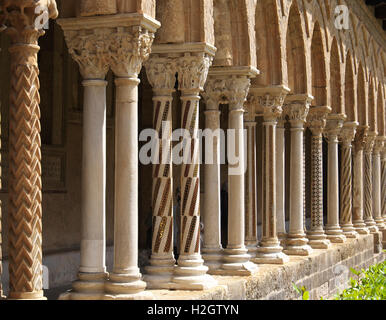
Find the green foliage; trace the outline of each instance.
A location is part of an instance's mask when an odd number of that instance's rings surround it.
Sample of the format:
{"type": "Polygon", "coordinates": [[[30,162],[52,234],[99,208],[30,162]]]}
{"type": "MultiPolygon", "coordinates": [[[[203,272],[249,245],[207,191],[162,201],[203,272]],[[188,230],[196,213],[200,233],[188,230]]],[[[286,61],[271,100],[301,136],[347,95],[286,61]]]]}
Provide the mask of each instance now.
{"type": "Polygon", "coordinates": [[[293,285],[292,283],[294,289],[302,298],[302,300],[309,300],[310,298],[309,293],[303,285],[302,288],[298,288],[295,284],[294,282],[293,285]]]}
{"type": "Polygon", "coordinates": [[[350,278],[350,285],[351,287],[343,291],[342,293],[335,296],[335,300],[386,300],[386,261],[384,262],[370,267],[367,271],[363,269],[359,271],[350,268],[351,271],[358,279],[350,278]]]}

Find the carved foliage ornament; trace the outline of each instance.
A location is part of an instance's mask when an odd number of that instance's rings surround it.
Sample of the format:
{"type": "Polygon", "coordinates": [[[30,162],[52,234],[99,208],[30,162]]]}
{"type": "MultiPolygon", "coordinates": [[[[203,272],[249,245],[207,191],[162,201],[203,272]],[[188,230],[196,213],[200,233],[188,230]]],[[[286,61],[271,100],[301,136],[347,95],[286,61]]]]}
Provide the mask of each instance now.
{"type": "Polygon", "coordinates": [[[266,95],[258,96],[258,103],[260,107],[262,110],[264,117],[265,120],[277,120],[282,114],[283,109],[282,108],[286,95],[286,93],[272,94],[268,93],[264,94],[266,95]]]}
{"type": "Polygon", "coordinates": [[[226,85],[226,81],[225,79],[221,79],[209,77],[207,81],[206,80],[205,88],[202,94],[203,97],[207,105],[211,103],[215,104],[218,106],[221,102],[225,102],[226,98],[224,97],[224,93],[226,85]]]}
{"type": "Polygon", "coordinates": [[[290,121],[297,122],[305,122],[310,108],[310,102],[298,101],[293,101],[290,103],[285,105],[284,110],[284,111],[289,118],[290,121]]]}
{"type": "Polygon", "coordinates": [[[250,84],[250,79],[246,77],[236,77],[226,80],[226,84],[225,95],[229,103],[230,109],[238,108],[242,108],[247,98],[249,92],[250,84]]]}

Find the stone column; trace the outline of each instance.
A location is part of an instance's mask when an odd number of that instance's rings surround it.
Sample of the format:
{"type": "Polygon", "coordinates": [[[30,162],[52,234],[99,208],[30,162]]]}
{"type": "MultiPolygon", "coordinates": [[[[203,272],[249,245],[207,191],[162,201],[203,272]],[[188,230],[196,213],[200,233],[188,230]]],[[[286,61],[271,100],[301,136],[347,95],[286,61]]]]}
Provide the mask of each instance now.
{"type": "MultiPolygon", "coordinates": [[[[0,300],[4,298],[3,294],[2,283],[1,279],[3,271],[2,268],[2,209],[2,204],[0,201],[0,300]]],[[[0,188],[2,187],[1,182],[1,175],[2,177],[1,169],[1,165],[0,167],[0,188]]],[[[5,31],[5,27],[0,25],[0,34],[4,29],[5,31]]],[[[1,124],[0,126],[0,137],[1,135],[1,124]]],[[[0,140],[0,149],[1,147],[1,138],[0,140]]],[[[1,163],[1,154],[0,156],[0,165],[1,163]]],[[[0,106],[1,108],[1,104],[0,102],[0,106]]],[[[1,47],[0,50],[1,52],[1,47]]]]}
{"type": "MultiPolygon", "coordinates": [[[[7,26],[6,33],[11,37],[10,54],[11,66],[10,82],[9,141],[9,205],[8,209],[9,223],[9,233],[8,237],[9,245],[9,299],[25,300],[40,300],[45,299],[43,295],[42,242],[42,204],[40,114],[40,109],[38,53],[40,49],[38,42],[39,37],[44,35],[44,31],[36,26],[35,21],[41,12],[37,9],[39,5],[48,4],[41,1],[21,1],[12,0],[0,2],[0,20],[7,26]]],[[[55,1],[51,1],[48,6],[48,18],[56,18],[58,14],[55,1]]]]}
{"type": "Polygon", "coordinates": [[[288,90],[280,88],[270,90],[266,88],[261,94],[258,99],[259,105],[263,112],[263,162],[262,166],[263,186],[263,204],[262,227],[262,237],[256,258],[251,260],[256,263],[273,264],[283,264],[289,261],[289,257],[283,253],[283,247],[280,246],[280,242],[277,236],[276,221],[276,168],[276,127],[278,118],[281,116],[283,102],[288,90]]]}
{"type": "Polygon", "coordinates": [[[290,165],[290,182],[291,186],[290,191],[290,226],[285,248],[284,253],[290,255],[296,255],[307,256],[312,252],[312,248],[308,244],[308,240],[304,231],[303,196],[304,187],[303,186],[303,154],[304,124],[309,111],[309,108],[311,97],[307,96],[301,96],[293,95],[287,97],[287,101],[285,109],[285,113],[288,115],[291,126],[291,142],[290,165]]]}
{"type": "Polygon", "coordinates": [[[212,59],[209,55],[202,53],[193,54],[188,53],[178,59],[178,81],[181,92],[182,110],[181,127],[189,132],[190,137],[184,137],[184,141],[186,145],[184,152],[184,160],[181,166],[181,219],[180,254],[178,260],[178,266],[174,269],[173,288],[184,290],[204,290],[216,285],[216,281],[211,276],[207,275],[208,267],[204,266],[200,251],[200,186],[199,173],[200,169],[199,160],[199,143],[198,130],[200,91],[202,91],[204,86],[212,59]]]}
{"type": "Polygon", "coordinates": [[[171,283],[175,262],[173,251],[173,185],[172,162],[172,105],[175,82],[176,67],[173,59],[153,54],[146,64],[147,77],[152,86],[154,95],[153,100],[154,107],[153,114],[153,127],[157,133],[157,162],[153,164],[152,211],[153,215],[152,252],[150,260],[150,265],[145,268],[147,273],[144,277],[148,288],[155,289],[167,289],[171,283]]]}
{"type": "Polygon", "coordinates": [[[381,195],[382,197],[381,190],[381,152],[383,148],[383,137],[381,136],[376,137],[373,152],[373,171],[372,175],[373,179],[372,184],[373,182],[373,217],[379,230],[383,231],[386,229],[382,215],[381,208],[381,195]]]}
{"type": "Polygon", "coordinates": [[[315,107],[310,110],[307,121],[307,124],[311,131],[312,135],[311,158],[311,227],[307,234],[308,239],[310,240],[309,244],[314,249],[328,249],[331,244],[324,231],[323,216],[323,131],[326,125],[326,115],[331,112],[331,107],[315,107]]]}
{"type": "Polygon", "coordinates": [[[204,169],[205,183],[204,203],[203,207],[204,215],[204,243],[202,251],[205,265],[209,267],[209,273],[220,268],[222,263],[222,255],[223,249],[221,243],[221,198],[220,151],[221,142],[220,139],[220,116],[221,112],[218,109],[220,101],[220,97],[223,90],[223,86],[221,80],[209,77],[205,86],[205,91],[203,94],[206,106],[205,117],[205,129],[204,133],[205,139],[205,160],[204,169]]]}
{"type": "Polygon", "coordinates": [[[84,93],[83,112],[82,159],[81,220],[81,233],[80,264],[78,276],[78,280],[73,283],[73,291],[68,294],[63,294],[59,299],[102,299],[104,292],[105,280],[107,279],[105,251],[106,240],[105,229],[106,164],[106,90],[107,82],[105,78],[109,68],[108,55],[108,35],[99,33],[98,29],[92,30],[68,30],[68,21],[64,19],[58,21],[64,30],[65,39],[72,58],[79,64],[80,72],[83,78],[84,93]]]}
{"type": "Polygon", "coordinates": [[[256,184],[257,180],[256,171],[256,126],[254,105],[246,105],[246,111],[244,118],[244,128],[246,131],[247,137],[247,143],[244,156],[246,157],[246,162],[247,166],[245,176],[245,244],[251,257],[254,258],[256,255],[258,243],[257,234],[257,191],[256,184]]]}
{"type": "Polygon", "coordinates": [[[124,27],[118,26],[110,36],[110,48],[109,53],[111,68],[115,75],[116,95],[115,128],[115,177],[114,210],[114,261],[113,270],[109,277],[109,281],[105,284],[106,295],[105,299],[148,299],[152,297],[151,292],[145,292],[146,284],[143,280],[138,265],[138,87],[139,81],[138,76],[143,63],[149,56],[154,36],[151,30],[136,26],[130,27],[124,27]]]}
{"type": "Polygon", "coordinates": [[[340,225],[343,231],[343,234],[348,238],[358,238],[358,233],[356,232],[352,222],[352,210],[353,206],[352,203],[353,199],[352,192],[352,177],[353,173],[352,166],[352,142],[355,136],[356,130],[358,123],[356,122],[345,122],[345,123],[340,134],[341,146],[341,165],[340,188],[340,225]]]}
{"type": "Polygon", "coordinates": [[[226,90],[225,94],[229,102],[229,106],[228,143],[228,186],[229,190],[228,205],[228,242],[227,247],[224,251],[224,262],[222,266],[223,274],[236,275],[250,275],[257,269],[256,265],[250,262],[250,256],[245,246],[245,175],[244,128],[244,105],[249,91],[250,81],[248,77],[244,76],[233,76],[227,79],[226,84],[226,90]],[[230,159],[229,156],[232,152],[235,159],[230,159]],[[230,138],[229,132],[234,135],[234,139],[230,138]]]}
{"type": "Polygon", "coordinates": [[[359,126],[357,129],[356,134],[353,145],[353,185],[353,224],[356,231],[360,234],[369,234],[369,231],[366,226],[363,219],[364,211],[364,207],[363,203],[364,197],[363,180],[363,161],[364,139],[367,133],[368,127],[366,126],[359,126]]]}
{"type": "Polygon", "coordinates": [[[345,115],[339,114],[332,114],[327,117],[327,124],[325,134],[328,144],[328,169],[327,173],[328,177],[328,191],[327,198],[328,202],[327,215],[327,224],[325,229],[329,240],[334,243],[342,243],[347,241],[339,224],[339,178],[338,155],[338,137],[341,131],[345,119],[345,115]]]}
{"type": "MultiPolygon", "coordinates": [[[[381,208],[382,212],[382,216],[384,220],[385,224],[386,222],[386,137],[384,137],[384,146],[381,153],[381,165],[382,175],[381,184],[381,188],[382,200],[381,198],[382,203],[381,208]]],[[[383,240],[386,241],[386,239],[383,240]]]]}
{"type": "Polygon", "coordinates": [[[373,196],[372,173],[372,154],[376,137],[376,132],[368,132],[364,139],[365,144],[364,151],[364,220],[367,227],[371,233],[377,233],[379,230],[373,218],[373,196]]]}
{"type": "Polygon", "coordinates": [[[277,226],[277,230],[278,238],[282,245],[284,245],[287,238],[286,224],[285,207],[285,146],[285,116],[283,113],[282,116],[278,118],[278,121],[276,129],[276,208],[277,226]]]}

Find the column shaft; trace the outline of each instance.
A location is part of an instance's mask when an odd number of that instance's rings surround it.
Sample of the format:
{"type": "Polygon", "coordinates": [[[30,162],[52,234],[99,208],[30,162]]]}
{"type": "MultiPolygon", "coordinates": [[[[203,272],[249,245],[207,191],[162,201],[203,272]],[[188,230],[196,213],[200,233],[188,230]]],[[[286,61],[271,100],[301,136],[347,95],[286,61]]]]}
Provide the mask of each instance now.
{"type": "Polygon", "coordinates": [[[278,125],[276,129],[276,205],[277,227],[278,237],[280,241],[284,241],[287,236],[286,228],[285,205],[285,141],[285,135],[284,120],[279,119],[278,125]]]}
{"type": "Polygon", "coordinates": [[[381,196],[382,198],[381,189],[381,151],[383,147],[383,137],[377,137],[374,147],[373,156],[373,171],[372,175],[373,179],[372,184],[373,182],[373,217],[376,223],[379,230],[381,231],[385,230],[385,226],[381,210],[381,196]]]}

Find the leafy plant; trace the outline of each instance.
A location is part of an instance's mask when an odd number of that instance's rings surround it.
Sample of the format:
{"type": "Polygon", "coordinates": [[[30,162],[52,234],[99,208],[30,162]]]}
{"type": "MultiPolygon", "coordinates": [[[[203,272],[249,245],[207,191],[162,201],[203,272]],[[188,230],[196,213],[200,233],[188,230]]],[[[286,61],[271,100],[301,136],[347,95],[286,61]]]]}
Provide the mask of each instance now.
{"type": "Polygon", "coordinates": [[[310,299],[309,290],[308,292],[304,286],[303,286],[300,288],[298,288],[295,284],[294,282],[293,285],[292,283],[294,289],[302,298],[302,300],[308,300],[310,299]]]}

